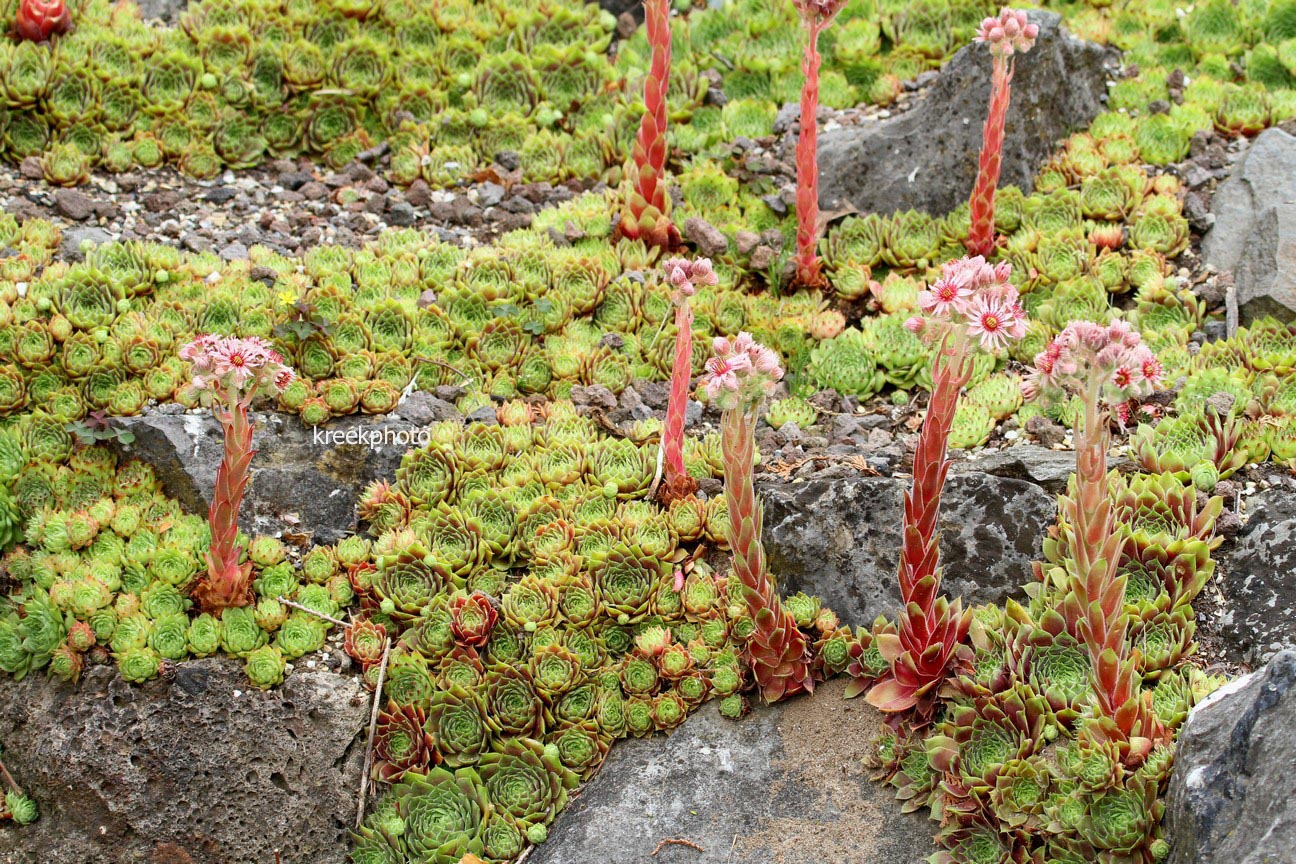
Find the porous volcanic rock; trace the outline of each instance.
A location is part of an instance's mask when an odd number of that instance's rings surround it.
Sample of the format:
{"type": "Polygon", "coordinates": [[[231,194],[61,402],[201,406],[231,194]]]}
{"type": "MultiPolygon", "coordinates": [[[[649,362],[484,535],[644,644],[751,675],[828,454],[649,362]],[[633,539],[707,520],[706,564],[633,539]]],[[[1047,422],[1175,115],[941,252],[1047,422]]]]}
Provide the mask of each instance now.
{"type": "Polygon", "coordinates": [[[157,679],[142,686],[125,683],[114,665],[91,667],[76,685],[61,683],[40,672],[19,682],[0,680],[0,733],[6,765],[37,803],[41,818],[22,829],[0,829],[0,864],[275,864],[342,864],[346,859],[349,826],[353,823],[369,705],[358,678],[300,668],[269,693],[250,689],[239,663],[209,658],[180,664],[172,681],[157,679]]]}
{"type": "Polygon", "coordinates": [[[1215,194],[1212,204],[1214,224],[1203,240],[1203,261],[1210,269],[1233,272],[1239,316],[1243,325],[1269,314],[1288,320],[1296,311],[1296,137],[1278,129],[1269,129],[1259,135],[1215,194]]]}
{"type": "MultiPolygon", "coordinates": [[[[795,483],[764,483],[759,488],[765,508],[764,541],[770,567],[784,593],[801,591],[821,597],[846,625],[869,625],[879,613],[893,616],[901,603],[896,580],[904,493],[910,486],[909,478],[860,477],[795,483]]],[[[1030,562],[1040,556],[1041,544],[1056,515],[1054,498],[1034,483],[969,471],[949,478],[939,521],[945,592],[967,604],[1001,603],[1031,581],[1030,562]]]]}
{"type": "Polygon", "coordinates": [[[551,826],[548,840],[528,858],[528,864],[770,864],[875,864],[879,862],[918,864],[933,852],[933,824],[924,814],[902,814],[892,788],[869,781],[860,761],[878,726],[878,714],[862,700],[843,700],[844,679],[822,684],[814,694],[758,709],[739,723],[721,717],[714,702],[703,707],[671,735],[617,742],[599,773],[551,826]],[[694,844],[661,843],[670,839],[694,844]]]}
{"type": "Polygon", "coordinates": [[[1296,534],[1296,492],[1289,488],[1275,487],[1261,492],[1247,500],[1248,521],[1234,543],[1228,543],[1215,553],[1219,568],[1213,581],[1223,598],[1222,606],[1210,628],[1219,634],[1226,659],[1257,667],[1283,648],[1296,648],[1296,534]]]}
{"type": "Polygon", "coordinates": [[[1167,864],[1290,864],[1296,852],[1296,745],[1296,651],[1279,652],[1266,667],[1225,687],[1194,708],[1180,734],[1169,790],[1166,825],[1171,851],[1167,864]]]}
{"type": "MultiPolygon", "coordinates": [[[[990,93],[992,58],[984,45],[973,43],[962,48],[946,63],[932,87],[912,108],[896,116],[824,131],[819,141],[820,201],[827,211],[847,207],[885,213],[914,208],[941,215],[968,200],[975,179],[990,93]]],[[[1040,26],[1039,40],[1029,53],[1017,59],[1002,155],[1001,185],[1013,184],[1029,191],[1035,171],[1051,156],[1058,141],[1077,129],[1085,128],[1103,108],[1111,51],[1071,36],[1056,13],[1030,11],[1031,20],[1040,26]]]]}

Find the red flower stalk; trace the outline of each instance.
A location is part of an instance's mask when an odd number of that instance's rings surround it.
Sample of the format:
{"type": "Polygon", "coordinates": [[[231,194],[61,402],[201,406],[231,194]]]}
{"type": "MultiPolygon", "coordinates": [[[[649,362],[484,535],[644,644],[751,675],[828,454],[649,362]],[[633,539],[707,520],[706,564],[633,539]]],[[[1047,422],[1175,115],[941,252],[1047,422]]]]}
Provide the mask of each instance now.
{"type": "Polygon", "coordinates": [[[867,700],[880,710],[891,713],[916,709],[920,720],[929,716],[939,684],[949,675],[951,665],[970,652],[963,644],[971,623],[971,612],[963,610],[960,599],[952,603],[940,592],[939,539],[937,524],[943,488],[950,465],[948,442],[960,394],[972,375],[972,337],[978,338],[983,348],[994,351],[1025,335],[1026,323],[1015,288],[1009,283],[1010,265],[991,266],[978,256],[946,264],[941,278],[919,297],[920,306],[934,321],[916,318],[907,323],[910,329],[942,339],[934,361],[932,395],[914,456],[912,489],[906,494],[898,579],[903,606],[898,619],[898,631],[875,633],[877,647],[892,669],[869,690],[867,700]]]}
{"type": "Polygon", "coordinates": [[[190,386],[203,404],[211,407],[224,432],[224,454],[217,472],[213,499],[209,509],[211,541],[207,556],[208,572],[194,583],[193,594],[205,611],[218,613],[226,607],[246,605],[250,601],[251,561],[241,561],[244,549],[238,543],[238,514],[248,478],[251,460],[256,451],[252,449],[252,429],[246,411],[256,393],[263,389],[279,392],[296,377],[279,355],[259,338],[237,339],[205,335],[182,347],[179,357],[192,363],[194,375],[190,386]]]}
{"type": "Polygon", "coordinates": [[[644,91],[645,109],[633,149],[632,162],[627,166],[619,233],[629,239],[640,239],[652,246],[675,248],[680,244],[680,233],[669,220],[670,200],[665,179],[667,112],[667,95],[671,55],[670,8],[669,0],[644,0],[647,37],[652,49],[651,64],[644,91]]]}
{"type": "Polygon", "coordinates": [[[1013,56],[1030,50],[1038,33],[1038,25],[1027,23],[1026,12],[1004,7],[997,18],[984,18],[975,41],[989,44],[993,59],[992,87],[989,111],[983,133],[983,147],[980,154],[978,175],[970,199],[970,228],[966,244],[969,254],[987,256],[994,250],[994,198],[1001,167],[1001,155],[1014,66],[1013,56]]]}
{"type": "Polygon", "coordinates": [[[802,59],[803,82],[801,96],[799,134],[796,154],[797,170],[797,186],[796,205],[798,224],[796,240],[796,284],[806,287],[822,287],[824,280],[816,250],[818,241],[818,214],[817,115],[819,96],[819,71],[822,59],[817,47],[819,35],[833,20],[845,4],[845,0],[793,0],[808,34],[802,59]]]}
{"type": "Polygon", "coordinates": [[[66,33],[71,25],[71,17],[64,0],[21,0],[15,18],[14,29],[20,39],[37,42],[47,41],[51,36],[66,33]]]}
{"type": "Polygon", "coordinates": [[[716,356],[709,360],[702,384],[709,398],[722,409],[722,456],[725,468],[725,495],[730,519],[729,542],[733,555],[733,571],[742,584],[745,603],[756,626],[744,650],[763,698],[769,703],[813,688],[810,642],[780,602],[767,570],[761,537],[762,511],[755,492],[752,474],[755,454],[754,435],[760,404],[784,375],[775,352],[753,341],[749,333],[740,333],[733,341],[720,337],[713,342],[716,356]]]}
{"type": "Polygon", "coordinates": [[[1086,645],[1091,660],[1097,721],[1091,732],[1120,745],[1125,760],[1138,764],[1165,732],[1140,690],[1139,653],[1127,647],[1128,614],[1125,608],[1125,577],[1118,572],[1125,541],[1117,526],[1109,492],[1106,456],[1110,440],[1111,407],[1149,394],[1163,373],[1160,363],[1126,322],[1118,321],[1106,326],[1089,322],[1072,322],[1035,360],[1035,367],[1025,386],[1027,395],[1053,399],[1065,395],[1080,395],[1085,409],[1075,428],[1076,470],[1072,493],[1061,500],[1067,554],[1067,593],[1062,603],[1062,613],[1072,634],[1086,645]]]}
{"type": "Polygon", "coordinates": [[[657,493],[662,503],[688,497],[696,491],[697,483],[686,471],[683,458],[684,427],[692,370],[692,332],[693,314],[688,301],[695,294],[697,285],[714,285],[719,282],[708,258],[699,258],[691,262],[681,258],[674,258],[663,264],[667,281],[673,288],[672,299],[675,306],[675,324],[677,329],[668,408],[661,443],[666,482],[657,493]]]}

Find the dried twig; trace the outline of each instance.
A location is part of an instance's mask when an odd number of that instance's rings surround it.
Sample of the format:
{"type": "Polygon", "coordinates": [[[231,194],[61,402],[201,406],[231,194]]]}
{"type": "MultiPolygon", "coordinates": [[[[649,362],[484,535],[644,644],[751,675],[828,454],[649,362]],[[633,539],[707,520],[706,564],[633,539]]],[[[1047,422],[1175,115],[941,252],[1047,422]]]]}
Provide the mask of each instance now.
{"type": "Polygon", "coordinates": [[[659,444],[657,452],[656,465],[653,479],[647,493],[647,500],[654,500],[660,483],[663,478],[664,460],[664,438],[659,444]]]}
{"type": "Polygon", "coordinates": [[[384,649],[375,688],[372,706],[365,755],[363,763],[356,822],[356,828],[360,826],[363,820],[370,773],[373,761],[373,745],[386,668],[388,663],[391,641],[388,637],[384,642],[384,649]]]}
{"type": "Polygon", "coordinates": [[[336,618],[328,616],[293,601],[288,600],[280,594],[275,598],[283,604],[307,613],[324,620],[345,628],[352,626],[346,622],[336,618]]]}
{"type": "Polygon", "coordinates": [[[524,864],[525,861],[537,847],[533,845],[530,846],[520,855],[515,864],[524,864]]]}
{"type": "Polygon", "coordinates": [[[2,774],[5,780],[15,793],[22,796],[24,793],[22,789],[17,783],[4,765],[3,761],[0,761],[0,774],[2,774]]]}
{"type": "Polygon", "coordinates": [[[701,853],[705,853],[705,849],[699,845],[689,840],[680,838],[667,838],[660,841],[652,853],[652,857],[656,857],[663,847],[667,845],[678,845],[686,847],[701,853]]]}

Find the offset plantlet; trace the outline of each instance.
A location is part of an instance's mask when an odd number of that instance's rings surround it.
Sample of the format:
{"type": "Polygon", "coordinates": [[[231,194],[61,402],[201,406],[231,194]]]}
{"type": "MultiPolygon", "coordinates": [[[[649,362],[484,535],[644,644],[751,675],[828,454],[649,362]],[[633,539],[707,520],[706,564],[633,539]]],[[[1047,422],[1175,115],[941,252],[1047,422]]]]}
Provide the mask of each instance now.
{"type": "Polygon", "coordinates": [[[1015,56],[1030,51],[1038,34],[1038,26],[1027,22],[1026,12],[1004,7],[998,17],[983,19],[975,41],[988,44],[993,60],[993,71],[990,107],[983,134],[983,145],[979,159],[978,175],[970,199],[970,226],[966,246],[971,255],[989,256],[995,247],[994,218],[994,199],[1001,168],[1002,150],[1011,83],[1015,67],[1015,56]]]}
{"type": "Polygon", "coordinates": [[[940,343],[933,364],[931,398],[915,452],[912,487],[905,497],[899,579],[903,607],[898,619],[898,632],[876,634],[876,644],[891,668],[867,693],[868,702],[888,713],[916,710],[920,718],[931,716],[936,687],[949,675],[951,664],[968,651],[963,645],[972,619],[958,599],[951,604],[940,591],[939,536],[936,529],[943,487],[950,466],[947,451],[961,392],[973,374],[974,339],[984,351],[998,351],[1026,334],[1026,319],[1015,288],[1009,281],[1010,264],[990,265],[978,256],[946,264],[941,278],[919,296],[919,306],[928,317],[913,317],[907,327],[940,343]]]}
{"type": "Polygon", "coordinates": [[[650,245],[669,249],[680,245],[680,234],[669,218],[670,200],[665,178],[665,166],[667,151],[667,97],[671,58],[670,0],[645,0],[645,25],[652,52],[651,66],[644,85],[645,110],[634,144],[631,161],[627,164],[619,230],[623,237],[641,240],[650,245]]]}
{"type": "Polygon", "coordinates": [[[708,258],[699,258],[693,261],[677,258],[665,262],[664,269],[667,283],[673,288],[671,298],[675,308],[674,320],[676,332],[667,415],[662,431],[662,450],[666,481],[657,492],[663,503],[692,495],[697,487],[696,480],[686,472],[683,454],[684,428],[692,374],[693,313],[688,302],[700,286],[714,286],[719,282],[708,258]]]}
{"type": "Polygon", "coordinates": [[[799,132],[796,155],[797,169],[797,188],[796,283],[804,287],[823,287],[824,279],[816,249],[819,241],[818,208],[817,118],[819,100],[819,73],[822,60],[818,47],[819,36],[831,23],[845,5],[845,0],[793,0],[806,32],[806,39],[802,63],[803,82],[801,91],[799,132]]]}
{"type": "Polygon", "coordinates": [[[1092,670],[1096,715],[1090,729],[1095,738],[1116,744],[1125,763],[1139,765],[1167,734],[1151,707],[1151,695],[1140,691],[1140,651],[1129,648],[1127,634],[1130,619],[1125,602],[1126,577],[1119,569],[1127,537],[1118,528],[1109,492],[1106,456],[1110,444],[1111,407],[1149,395],[1163,374],[1162,365],[1127,323],[1120,320],[1107,326],[1083,321],[1071,324],[1035,358],[1035,368],[1024,386],[1027,397],[1050,401],[1079,396],[1084,408],[1075,425],[1076,470],[1073,491],[1061,499],[1063,518],[1062,540],[1067,551],[1066,592],[1062,611],[1072,634],[1087,646],[1092,670]]]}
{"type": "Polygon", "coordinates": [[[179,357],[192,364],[191,391],[198,402],[212,409],[224,433],[224,454],[218,470],[209,516],[212,546],[207,554],[208,572],[195,583],[192,593],[204,610],[217,613],[229,606],[243,606],[249,602],[252,562],[241,560],[244,551],[238,542],[238,516],[253,454],[252,429],[246,411],[257,393],[273,395],[283,391],[295,378],[295,373],[283,363],[282,357],[259,338],[236,339],[205,335],[182,347],[179,357]]]}
{"type": "Polygon", "coordinates": [[[768,572],[761,538],[762,510],[755,493],[752,473],[755,457],[754,434],[762,401],[772,394],[784,371],[775,352],[755,342],[748,333],[741,333],[733,340],[717,338],[714,343],[715,356],[708,361],[702,385],[709,399],[722,409],[722,451],[725,469],[725,497],[729,518],[729,544],[733,554],[733,569],[742,586],[742,595],[754,625],[746,650],[756,683],[765,701],[773,702],[794,694],[813,691],[810,644],[780,600],[768,572]]]}
{"type": "Polygon", "coordinates": [[[45,42],[53,36],[66,33],[71,27],[71,16],[64,0],[20,0],[14,22],[14,30],[20,39],[36,42],[45,42]]]}

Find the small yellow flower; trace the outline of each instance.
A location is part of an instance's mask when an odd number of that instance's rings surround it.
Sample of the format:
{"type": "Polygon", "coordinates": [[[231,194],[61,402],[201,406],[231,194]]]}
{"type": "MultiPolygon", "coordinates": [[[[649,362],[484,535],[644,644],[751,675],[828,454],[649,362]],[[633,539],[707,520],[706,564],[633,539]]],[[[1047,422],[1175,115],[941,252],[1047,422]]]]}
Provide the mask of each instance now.
{"type": "Polygon", "coordinates": [[[296,297],[294,293],[290,291],[283,291],[279,293],[278,298],[280,305],[287,306],[295,305],[296,297]]]}

